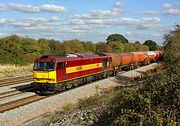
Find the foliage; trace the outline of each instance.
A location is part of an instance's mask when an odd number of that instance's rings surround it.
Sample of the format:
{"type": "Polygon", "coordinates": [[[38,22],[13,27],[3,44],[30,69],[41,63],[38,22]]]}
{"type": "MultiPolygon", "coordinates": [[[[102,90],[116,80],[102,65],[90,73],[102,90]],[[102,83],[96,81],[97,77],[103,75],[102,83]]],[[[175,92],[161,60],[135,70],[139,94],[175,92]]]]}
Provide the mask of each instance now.
{"type": "Polygon", "coordinates": [[[38,44],[40,48],[41,46],[40,51],[41,56],[42,55],[46,54],[46,55],[50,53],[50,50],[47,40],[43,38],[42,38],[38,40],[38,44]]]}
{"type": "Polygon", "coordinates": [[[117,42],[112,42],[110,43],[109,44],[109,45],[111,48],[112,49],[111,52],[124,52],[124,44],[117,42]]]}
{"type": "Polygon", "coordinates": [[[96,44],[96,51],[97,53],[102,52],[111,52],[111,50],[110,46],[105,43],[101,42],[100,42],[96,44]]]}
{"type": "Polygon", "coordinates": [[[155,41],[151,40],[147,40],[144,42],[145,43],[143,44],[148,46],[150,51],[157,50],[157,45],[155,41]]]}
{"type": "Polygon", "coordinates": [[[111,101],[110,101],[108,109],[102,114],[97,125],[120,126],[118,125],[125,126],[135,126],[139,125],[150,126],[174,126],[180,124],[180,67],[180,42],[179,44],[180,38],[180,27],[177,25],[175,31],[165,35],[164,50],[165,52],[164,57],[164,61],[168,67],[160,73],[150,78],[141,83],[138,87],[134,88],[127,88],[123,90],[119,90],[119,91],[111,101]]]}
{"type": "Polygon", "coordinates": [[[178,24],[175,29],[175,31],[173,31],[169,34],[165,34],[164,39],[165,39],[164,43],[165,57],[165,61],[169,64],[167,65],[172,65],[172,67],[174,63],[178,64],[180,57],[180,52],[179,54],[180,50],[180,27],[178,24]]]}
{"type": "Polygon", "coordinates": [[[138,44],[139,43],[135,43],[133,44],[135,51],[148,51],[149,49],[150,48],[146,45],[138,44]]]}
{"type": "Polygon", "coordinates": [[[32,38],[27,37],[21,37],[16,35],[12,35],[4,38],[0,38],[0,64],[12,64],[25,65],[31,63],[33,63],[35,59],[41,55],[50,54],[61,54],[74,53],[103,52],[119,52],[140,51],[146,51],[148,50],[148,46],[140,44],[128,43],[127,44],[128,40],[123,36],[118,34],[113,34],[108,37],[108,41],[110,41],[108,44],[104,42],[100,42],[95,44],[93,42],[87,41],[89,42],[81,41],[76,39],[70,40],[68,40],[61,42],[57,40],[50,39],[50,40],[43,38],[36,40],[32,38]]]}
{"type": "Polygon", "coordinates": [[[112,42],[115,42],[128,43],[128,39],[126,39],[123,35],[119,34],[112,34],[108,36],[106,40],[108,45],[109,44],[112,42]]]}
{"type": "Polygon", "coordinates": [[[64,46],[65,54],[70,53],[77,53],[84,52],[83,48],[83,44],[81,43],[82,42],[76,39],[73,40],[65,41],[64,40],[64,44],[63,42],[64,46]]]}
{"type": "Polygon", "coordinates": [[[133,45],[134,44],[127,43],[123,45],[125,46],[124,52],[130,52],[135,51],[135,49],[133,45]]]}
{"type": "Polygon", "coordinates": [[[142,44],[138,41],[135,41],[135,44],[142,44]]]}
{"type": "Polygon", "coordinates": [[[86,52],[92,52],[92,53],[96,51],[96,45],[89,41],[87,42],[82,42],[83,48],[85,53],[86,52]]]}
{"type": "Polygon", "coordinates": [[[53,54],[57,54],[64,53],[64,51],[63,44],[58,41],[51,39],[52,40],[48,40],[49,47],[50,49],[50,53],[53,54]]]}

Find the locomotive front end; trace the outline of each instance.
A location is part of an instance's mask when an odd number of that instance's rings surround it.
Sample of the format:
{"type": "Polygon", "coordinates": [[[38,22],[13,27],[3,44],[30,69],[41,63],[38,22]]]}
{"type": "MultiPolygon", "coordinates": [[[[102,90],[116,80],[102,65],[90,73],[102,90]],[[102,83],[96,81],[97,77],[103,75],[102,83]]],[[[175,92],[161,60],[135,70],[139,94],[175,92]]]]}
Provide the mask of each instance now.
{"type": "Polygon", "coordinates": [[[55,62],[53,60],[49,60],[44,58],[40,58],[42,59],[38,59],[34,62],[33,75],[33,86],[35,87],[36,91],[54,91],[55,86],[56,82],[57,82],[56,77],[55,62]]]}

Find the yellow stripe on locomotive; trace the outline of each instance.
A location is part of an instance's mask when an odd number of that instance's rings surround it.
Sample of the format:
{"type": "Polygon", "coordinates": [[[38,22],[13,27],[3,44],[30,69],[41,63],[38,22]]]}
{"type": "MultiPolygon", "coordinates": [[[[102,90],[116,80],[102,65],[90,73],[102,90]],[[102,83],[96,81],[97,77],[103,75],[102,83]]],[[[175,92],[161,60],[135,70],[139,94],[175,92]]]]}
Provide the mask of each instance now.
{"type": "Polygon", "coordinates": [[[84,65],[80,66],[68,67],[66,69],[66,74],[77,72],[84,71],[85,70],[89,70],[97,68],[101,68],[102,67],[102,63],[96,63],[92,64],[84,65]]]}

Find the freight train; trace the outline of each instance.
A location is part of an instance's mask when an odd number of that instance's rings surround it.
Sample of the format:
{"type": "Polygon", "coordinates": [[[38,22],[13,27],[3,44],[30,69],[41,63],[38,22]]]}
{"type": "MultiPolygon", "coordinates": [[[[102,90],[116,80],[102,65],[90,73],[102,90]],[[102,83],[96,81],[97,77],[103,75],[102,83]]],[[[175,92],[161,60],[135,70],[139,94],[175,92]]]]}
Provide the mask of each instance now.
{"type": "Polygon", "coordinates": [[[64,90],[83,84],[96,80],[97,80],[111,76],[115,75],[120,71],[123,69],[132,69],[136,68],[141,65],[145,65],[160,60],[163,54],[162,51],[147,51],[145,52],[140,52],[118,53],[83,53],[85,54],[76,53],[64,55],[44,55],[39,58],[36,59],[34,63],[33,74],[33,86],[37,89],[35,90],[39,92],[52,93],[64,90]]]}

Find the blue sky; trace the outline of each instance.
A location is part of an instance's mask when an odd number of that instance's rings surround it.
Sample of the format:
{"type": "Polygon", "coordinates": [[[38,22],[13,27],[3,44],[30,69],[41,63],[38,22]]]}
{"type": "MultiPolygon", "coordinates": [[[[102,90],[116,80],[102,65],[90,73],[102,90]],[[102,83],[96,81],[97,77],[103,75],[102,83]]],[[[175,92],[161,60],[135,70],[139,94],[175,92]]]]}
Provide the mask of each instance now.
{"type": "Polygon", "coordinates": [[[180,2],[177,0],[150,0],[152,1],[144,0],[107,0],[105,1],[99,0],[36,0],[0,0],[0,37],[4,37],[12,34],[16,34],[22,36],[28,36],[37,39],[41,38],[54,39],[60,40],[60,41],[72,39],[78,39],[86,41],[101,42],[105,42],[108,35],[116,33],[124,35],[129,40],[132,42],[139,40],[142,44],[146,40],[150,39],[155,40],[160,46],[163,42],[163,34],[167,33],[174,28],[174,24],[180,24],[180,2]]]}

